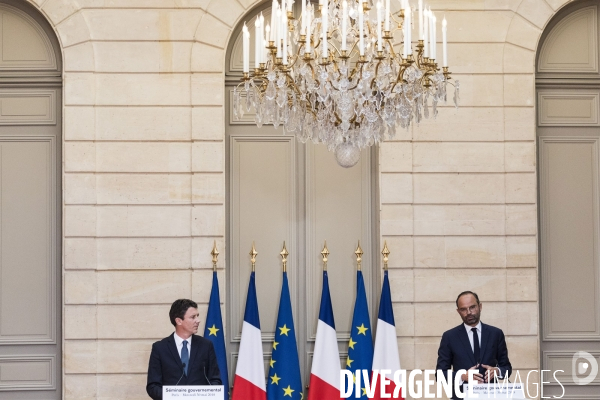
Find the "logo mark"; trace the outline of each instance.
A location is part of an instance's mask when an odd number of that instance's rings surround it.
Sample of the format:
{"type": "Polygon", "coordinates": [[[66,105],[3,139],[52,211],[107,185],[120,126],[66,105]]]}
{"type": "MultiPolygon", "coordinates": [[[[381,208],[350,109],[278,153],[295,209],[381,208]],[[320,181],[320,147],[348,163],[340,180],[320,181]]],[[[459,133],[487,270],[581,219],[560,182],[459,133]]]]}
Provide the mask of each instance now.
{"type": "Polygon", "coordinates": [[[598,374],[599,367],[598,363],[594,357],[590,353],[583,351],[578,351],[573,355],[572,362],[572,374],[573,382],[578,385],[586,385],[590,383],[595,379],[598,374]],[[579,376],[585,374],[589,374],[583,378],[579,376]]]}

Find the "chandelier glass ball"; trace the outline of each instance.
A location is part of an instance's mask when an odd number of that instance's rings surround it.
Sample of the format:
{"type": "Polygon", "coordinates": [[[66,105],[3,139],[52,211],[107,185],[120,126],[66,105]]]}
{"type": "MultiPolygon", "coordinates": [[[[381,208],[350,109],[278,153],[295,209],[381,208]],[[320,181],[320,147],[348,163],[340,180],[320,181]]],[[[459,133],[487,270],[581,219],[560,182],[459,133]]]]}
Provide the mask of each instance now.
{"type": "Polygon", "coordinates": [[[348,142],[345,142],[338,144],[335,150],[335,154],[336,160],[341,167],[348,168],[352,167],[357,164],[360,159],[360,149],[348,142]]]}
{"type": "Polygon", "coordinates": [[[285,134],[295,134],[300,142],[312,141],[326,145],[330,151],[336,151],[336,158],[348,165],[363,148],[380,143],[385,137],[393,138],[398,128],[407,128],[414,122],[418,123],[424,118],[437,117],[439,102],[447,102],[447,84],[454,86],[453,103],[458,107],[458,81],[451,82],[447,61],[446,20],[442,21],[442,68],[437,63],[437,20],[433,12],[424,8],[422,0],[418,0],[418,10],[411,10],[407,0],[402,0],[403,6],[397,14],[390,11],[390,0],[321,0],[318,6],[307,0],[302,0],[302,13],[297,20],[292,13],[293,0],[273,1],[271,23],[266,25],[261,14],[255,21],[255,69],[250,73],[249,62],[249,45],[250,35],[246,24],[243,29],[243,46],[244,76],[233,94],[234,117],[239,118],[254,108],[256,125],[272,124],[276,128],[282,126],[285,134]],[[419,31],[415,46],[412,39],[412,29],[419,31]]]}

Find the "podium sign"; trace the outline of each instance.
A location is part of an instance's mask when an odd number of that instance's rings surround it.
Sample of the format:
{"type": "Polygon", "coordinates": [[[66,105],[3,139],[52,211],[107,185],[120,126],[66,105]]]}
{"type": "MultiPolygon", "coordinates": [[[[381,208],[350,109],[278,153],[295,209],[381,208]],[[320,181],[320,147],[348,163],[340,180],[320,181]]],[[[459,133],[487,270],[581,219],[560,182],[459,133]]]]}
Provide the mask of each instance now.
{"type": "Polygon", "coordinates": [[[224,400],[225,389],[223,385],[189,385],[187,386],[163,386],[163,400],[169,400],[173,399],[180,400],[224,400]]]}
{"type": "Polygon", "coordinates": [[[469,385],[465,384],[463,388],[465,395],[464,400],[484,400],[488,399],[505,400],[519,400],[526,399],[524,385],[520,383],[498,383],[496,384],[477,384],[472,386],[472,397],[469,392],[469,385]]]}

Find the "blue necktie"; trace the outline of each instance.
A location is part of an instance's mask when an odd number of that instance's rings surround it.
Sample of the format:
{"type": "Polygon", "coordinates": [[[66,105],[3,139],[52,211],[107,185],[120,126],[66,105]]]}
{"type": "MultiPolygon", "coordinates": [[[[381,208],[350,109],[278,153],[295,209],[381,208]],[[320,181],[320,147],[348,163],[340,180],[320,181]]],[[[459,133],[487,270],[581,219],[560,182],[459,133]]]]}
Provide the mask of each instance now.
{"type": "Polygon", "coordinates": [[[183,346],[181,352],[181,360],[184,365],[184,371],[187,377],[189,358],[189,353],[187,345],[188,344],[187,340],[184,340],[182,344],[183,344],[183,346]]]}
{"type": "Polygon", "coordinates": [[[480,349],[478,333],[477,328],[472,328],[473,335],[474,353],[474,357],[477,365],[481,363],[480,356],[480,349]]]}

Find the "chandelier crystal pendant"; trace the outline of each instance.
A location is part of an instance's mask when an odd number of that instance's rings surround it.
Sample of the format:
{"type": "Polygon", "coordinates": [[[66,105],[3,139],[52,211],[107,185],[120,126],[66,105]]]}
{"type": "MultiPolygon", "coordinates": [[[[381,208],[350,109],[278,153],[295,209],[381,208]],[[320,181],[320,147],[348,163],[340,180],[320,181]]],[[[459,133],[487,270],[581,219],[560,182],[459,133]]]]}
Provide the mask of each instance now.
{"type": "Polygon", "coordinates": [[[436,61],[437,51],[437,21],[433,11],[423,8],[423,0],[418,0],[418,10],[412,11],[407,0],[401,0],[402,8],[396,15],[390,11],[390,0],[377,1],[373,10],[370,0],[320,0],[318,9],[308,0],[302,0],[302,16],[298,19],[294,18],[292,7],[294,0],[273,0],[271,23],[266,25],[262,14],[255,20],[255,63],[253,73],[249,67],[249,46],[250,34],[245,24],[243,28],[243,77],[233,93],[234,118],[238,119],[254,108],[256,125],[273,124],[276,129],[281,125],[287,134],[294,134],[303,143],[309,140],[326,145],[330,151],[336,151],[336,158],[341,166],[350,167],[358,163],[361,149],[381,142],[385,137],[394,138],[397,127],[408,128],[413,121],[420,122],[423,118],[436,117],[438,102],[447,100],[447,84],[454,86],[453,103],[458,108],[459,92],[459,81],[452,83],[447,61],[446,19],[442,23],[442,65],[440,70],[436,61]],[[418,18],[418,41],[414,52],[412,42],[413,19],[418,18]],[[394,46],[394,34],[402,32],[402,54],[394,46]]]}

